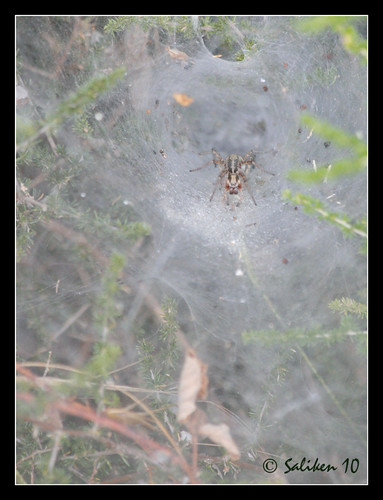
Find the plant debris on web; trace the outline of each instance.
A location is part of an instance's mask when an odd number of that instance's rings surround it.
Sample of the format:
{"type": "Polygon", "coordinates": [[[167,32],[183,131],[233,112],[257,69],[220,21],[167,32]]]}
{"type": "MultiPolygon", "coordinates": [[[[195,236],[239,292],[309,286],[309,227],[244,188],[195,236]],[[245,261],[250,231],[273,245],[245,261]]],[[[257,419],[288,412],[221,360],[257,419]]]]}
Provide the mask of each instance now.
{"type": "Polygon", "coordinates": [[[240,452],[231,435],[229,427],[225,424],[212,424],[207,421],[207,417],[203,411],[196,406],[197,400],[205,400],[207,396],[208,381],[207,370],[207,365],[200,360],[193,349],[188,348],[185,354],[185,358],[179,382],[178,407],[177,420],[186,426],[192,434],[198,434],[202,436],[207,437],[216,444],[223,447],[230,456],[232,460],[238,460],[240,457],[240,452]]]}

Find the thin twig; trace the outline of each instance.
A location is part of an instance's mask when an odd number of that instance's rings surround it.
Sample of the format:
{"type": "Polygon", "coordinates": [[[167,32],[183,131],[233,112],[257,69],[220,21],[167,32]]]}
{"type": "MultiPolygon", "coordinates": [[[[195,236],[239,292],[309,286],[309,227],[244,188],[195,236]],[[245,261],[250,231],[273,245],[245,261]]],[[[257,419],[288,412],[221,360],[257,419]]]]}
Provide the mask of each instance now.
{"type": "Polygon", "coordinates": [[[89,303],[82,306],[72,315],[65,321],[61,328],[51,335],[51,339],[53,340],[57,340],[59,336],[63,334],[69,327],[79,319],[90,306],[90,304],[89,303]]]}
{"type": "Polygon", "coordinates": [[[46,367],[44,371],[43,377],[47,377],[46,376],[49,370],[50,361],[51,359],[52,352],[51,349],[48,353],[48,359],[46,365],[46,367]]]}
{"type": "Polygon", "coordinates": [[[122,391],[148,413],[153,420],[161,431],[166,437],[172,445],[182,461],[183,465],[187,470],[189,468],[181,451],[177,443],[169,433],[160,420],[156,416],[152,410],[139,399],[135,396],[127,391],[122,391]]]}
{"type": "Polygon", "coordinates": [[[60,449],[60,442],[62,434],[60,430],[59,430],[55,432],[54,437],[54,443],[48,466],[48,472],[52,474],[57,459],[58,453],[60,449]]]}

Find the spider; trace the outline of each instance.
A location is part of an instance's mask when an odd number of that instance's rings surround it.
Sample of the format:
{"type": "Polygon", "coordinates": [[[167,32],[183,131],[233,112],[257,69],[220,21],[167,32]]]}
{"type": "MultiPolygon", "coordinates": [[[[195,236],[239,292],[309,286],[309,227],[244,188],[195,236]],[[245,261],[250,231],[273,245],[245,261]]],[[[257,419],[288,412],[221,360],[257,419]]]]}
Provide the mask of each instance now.
{"type": "Polygon", "coordinates": [[[209,201],[212,201],[217,188],[222,179],[226,178],[225,184],[226,194],[234,195],[241,194],[242,182],[246,186],[247,190],[255,205],[257,204],[249,187],[247,178],[245,174],[247,174],[251,165],[258,167],[263,171],[271,175],[275,175],[274,173],[266,171],[264,168],[255,162],[255,150],[252,150],[243,157],[236,154],[232,154],[223,159],[217,151],[213,147],[212,149],[213,159],[200,167],[189,171],[192,172],[199,170],[207,166],[212,162],[215,166],[219,165],[221,170],[209,201]],[[241,168],[243,165],[247,165],[244,173],[241,168]]]}

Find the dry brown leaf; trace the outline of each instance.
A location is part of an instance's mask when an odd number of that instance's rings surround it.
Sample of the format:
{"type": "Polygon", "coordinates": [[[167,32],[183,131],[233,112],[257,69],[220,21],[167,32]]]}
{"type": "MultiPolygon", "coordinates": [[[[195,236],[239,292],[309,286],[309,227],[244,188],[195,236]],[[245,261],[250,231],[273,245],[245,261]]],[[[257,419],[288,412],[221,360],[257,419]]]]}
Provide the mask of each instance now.
{"type": "Polygon", "coordinates": [[[176,101],[179,104],[183,106],[188,106],[195,100],[186,94],[182,93],[173,93],[173,97],[176,101]]]}
{"type": "Polygon", "coordinates": [[[186,53],[174,48],[167,47],[166,49],[171,57],[176,59],[183,60],[187,60],[189,56],[186,53]]]}
{"type": "Polygon", "coordinates": [[[193,349],[189,348],[186,352],[185,359],[181,373],[178,394],[178,411],[177,420],[180,422],[184,422],[193,414],[197,407],[195,403],[197,399],[205,399],[207,394],[208,377],[207,376],[207,365],[201,362],[193,349]]]}
{"type": "Polygon", "coordinates": [[[224,447],[233,460],[238,460],[240,457],[240,452],[237,446],[232,438],[229,427],[225,424],[220,424],[218,425],[214,424],[206,423],[201,425],[198,431],[202,436],[206,436],[212,441],[220,446],[224,447]]]}
{"type": "Polygon", "coordinates": [[[207,367],[197,356],[195,352],[192,348],[188,347],[186,348],[184,364],[181,371],[178,394],[178,411],[177,418],[178,422],[183,423],[190,431],[194,435],[199,434],[208,438],[212,441],[220,446],[224,447],[233,460],[238,460],[240,456],[240,451],[231,436],[229,427],[225,424],[211,424],[207,422],[207,416],[202,410],[197,408],[196,401],[206,399],[208,386],[207,367]]]}

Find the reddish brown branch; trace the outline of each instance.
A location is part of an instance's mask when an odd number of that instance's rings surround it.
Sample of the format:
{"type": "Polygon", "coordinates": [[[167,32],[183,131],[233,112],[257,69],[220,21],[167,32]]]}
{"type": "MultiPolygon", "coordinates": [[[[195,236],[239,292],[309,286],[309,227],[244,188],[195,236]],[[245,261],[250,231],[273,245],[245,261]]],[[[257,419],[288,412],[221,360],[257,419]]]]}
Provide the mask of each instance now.
{"type": "MultiPolygon", "coordinates": [[[[168,448],[154,440],[142,432],[133,429],[125,424],[96,411],[96,410],[90,407],[69,399],[63,399],[51,402],[45,411],[47,415],[55,412],[80,418],[94,423],[101,427],[105,427],[130,439],[146,453],[154,462],[159,462],[165,458],[180,466],[188,476],[191,482],[196,482],[194,472],[187,462],[183,457],[178,455],[168,448]]],[[[36,376],[27,368],[17,365],[17,370],[27,378],[36,382],[40,378],[36,376]]],[[[36,400],[35,396],[29,393],[18,393],[17,398],[27,403],[31,404],[36,400]]],[[[54,430],[50,421],[41,422],[42,427],[51,431],[54,430]]],[[[33,423],[39,425],[38,421],[34,420],[33,423]]]]}

